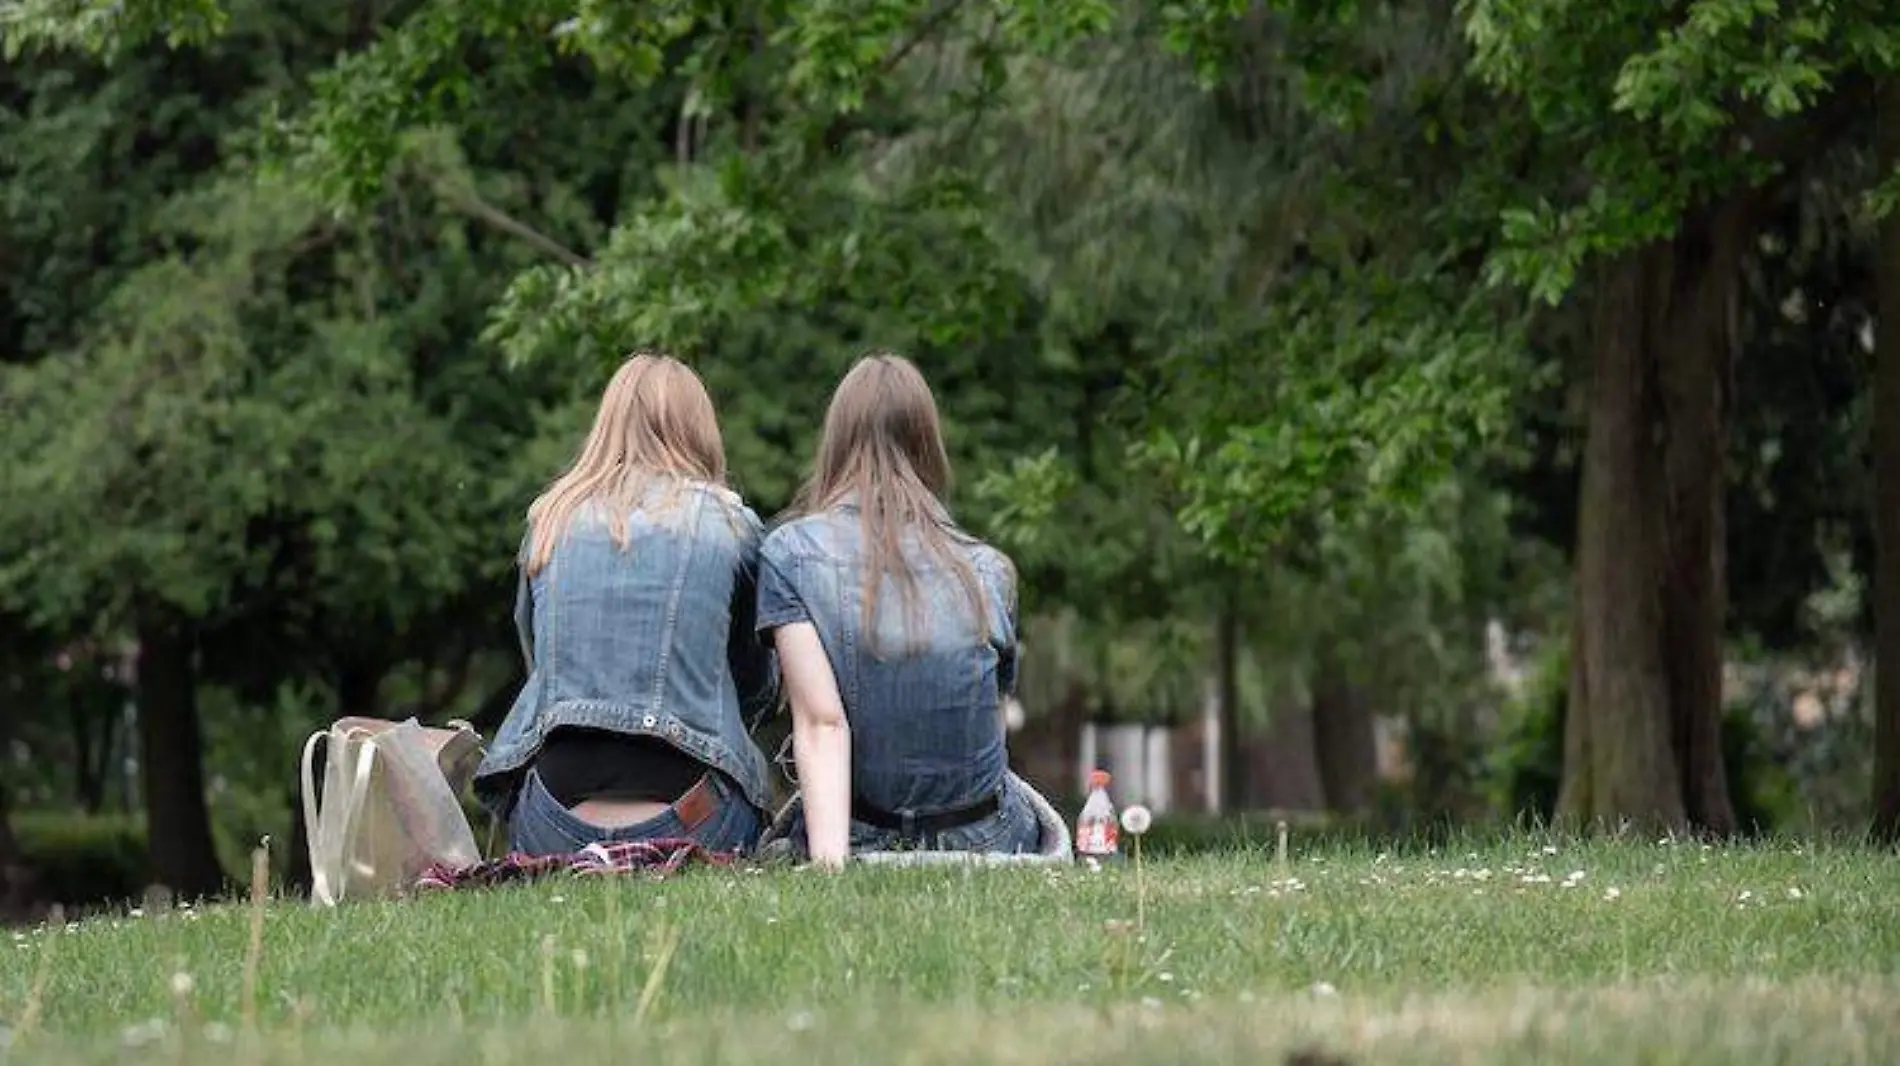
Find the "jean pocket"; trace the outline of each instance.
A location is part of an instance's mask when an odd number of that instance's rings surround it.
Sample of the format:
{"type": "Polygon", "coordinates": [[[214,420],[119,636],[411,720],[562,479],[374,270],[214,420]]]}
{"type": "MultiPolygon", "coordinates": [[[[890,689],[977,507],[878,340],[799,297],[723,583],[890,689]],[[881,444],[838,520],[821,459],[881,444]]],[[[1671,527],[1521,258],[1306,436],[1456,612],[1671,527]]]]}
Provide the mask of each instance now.
{"type": "Polygon", "coordinates": [[[511,843],[515,850],[538,854],[571,854],[601,840],[605,831],[586,823],[562,805],[531,770],[524,782],[510,825],[511,843]]]}

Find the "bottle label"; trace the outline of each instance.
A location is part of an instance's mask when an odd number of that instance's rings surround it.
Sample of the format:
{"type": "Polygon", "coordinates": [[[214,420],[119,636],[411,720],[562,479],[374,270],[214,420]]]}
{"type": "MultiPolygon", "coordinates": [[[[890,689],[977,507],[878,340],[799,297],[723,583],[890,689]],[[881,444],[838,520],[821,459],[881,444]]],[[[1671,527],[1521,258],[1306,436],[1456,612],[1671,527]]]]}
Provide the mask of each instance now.
{"type": "Polygon", "coordinates": [[[1116,852],[1118,845],[1118,827],[1110,820],[1099,820],[1086,823],[1078,826],[1075,850],[1083,854],[1106,854],[1116,852]]]}

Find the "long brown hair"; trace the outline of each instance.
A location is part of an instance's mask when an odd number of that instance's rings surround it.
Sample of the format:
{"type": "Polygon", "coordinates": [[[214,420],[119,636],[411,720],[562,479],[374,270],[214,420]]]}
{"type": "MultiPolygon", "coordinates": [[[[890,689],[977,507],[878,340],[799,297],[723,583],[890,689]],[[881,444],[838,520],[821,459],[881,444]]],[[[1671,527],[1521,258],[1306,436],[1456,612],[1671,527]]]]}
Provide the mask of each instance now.
{"type": "Polygon", "coordinates": [[[522,564],[530,576],[544,568],[579,510],[596,501],[606,507],[610,534],[620,549],[628,547],[628,514],[657,480],[694,479],[718,485],[725,483],[726,465],[722,440],[712,401],[699,377],[683,363],[665,354],[641,351],[627,359],[608,383],[591,429],[572,464],[534,500],[527,513],[531,538],[522,564]]]}
{"type": "Polygon", "coordinates": [[[989,623],[975,569],[959,547],[972,541],[954,525],[944,501],[953,479],[933,394],[919,369],[903,356],[879,351],[859,359],[838,385],[826,414],[813,471],[793,504],[795,513],[812,514],[851,500],[859,510],[864,550],[862,625],[867,641],[875,643],[878,596],[885,578],[895,582],[906,614],[906,631],[915,632],[921,613],[916,576],[905,563],[905,534],[914,535],[919,546],[957,575],[980,633],[989,623]]]}

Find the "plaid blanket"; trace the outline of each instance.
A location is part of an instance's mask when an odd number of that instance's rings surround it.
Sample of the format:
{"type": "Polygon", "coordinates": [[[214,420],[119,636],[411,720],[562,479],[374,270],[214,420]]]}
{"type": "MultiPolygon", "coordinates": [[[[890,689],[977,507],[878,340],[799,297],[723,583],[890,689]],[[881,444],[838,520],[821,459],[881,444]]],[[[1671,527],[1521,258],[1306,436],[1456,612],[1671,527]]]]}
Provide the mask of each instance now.
{"type": "Polygon", "coordinates": [[[417,888],[436,890],[489,886],[519,881],[534,880],[557,874],[595,875],[645,873],[654,878],[664,877],[695,861],[716,866],[732,865],[737,855],[710,851],[687,839],[661,839],[647,841],[594,844],[573,855],[536,856],[514,853],[500,859],[465,867],[438,865],[427,870],[418,880],[417,888]]]}

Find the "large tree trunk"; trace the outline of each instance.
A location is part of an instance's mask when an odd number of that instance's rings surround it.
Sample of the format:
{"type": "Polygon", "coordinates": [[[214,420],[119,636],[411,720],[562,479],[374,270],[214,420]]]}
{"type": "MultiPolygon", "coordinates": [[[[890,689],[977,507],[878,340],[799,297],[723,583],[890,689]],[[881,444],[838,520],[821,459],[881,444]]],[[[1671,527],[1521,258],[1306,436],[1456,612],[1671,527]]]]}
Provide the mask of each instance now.
{"type": "Polygon", "coordinates": [[[380,662],[358,661],[349,664],[338,670],[335,678],[339,716],[383,717],[379,691],[387,670],[380,662]]]}
{"type": "Polygon", "coordinates": [[[0,787],[0,925],[29,922],[34,918],[39,902],[37,881],[10,826],[10,812],[4,787],[0,787]]]}
{"type": "Polygon", "coordinates": [[[205,793],[202,742],[196,696],[196,680],[189,632],[181,622],[168,616],[149,615],[140,621],[137,677],[139,734],[151,880],[170,889],[176,899],[189,900],[215,895],[225,887],[225,880],[216,855],[205,793]]]}
{"type": "MultiPolygon", "coordinates": [[[[1879,293],[1873,438],[1874,460],[1873,514],[1877,556],[1875,588],[1875,749],[1872,804],[1874,835],[1888,843],[1900,843],[1900,211],[1885,218],[1880,231],[1878,273],[1879,293]]],[[[1881,174],[1891,174],[1900,163],[1900,79],[1889,79],[1882,87],[1878,113],[1881,174]]]]}
{"type": "Polygon", "coordinates": [[[23,858],[17,839],[14,835],[10,823],[10,808],[5,787],[0,785],[0,871],[21,862],[23,858]]]}
{"type": "Polygon", "coordinates": [[[1364,696],[1351,685],[1338,663],[1328,656],[1322,658],[1314,680],[1312,709],[1315,754],[1327,809],[1338,814],[1359,815],[1371,809],[1377,769],[1376,740],[1372,714],[1364,696]]]}
{"type": "Polygon", "coordinates": [[[1564,774],[1558,817],[1595,825],[1702,830],[1726,835],[1736,828],[1721,751],[1721,635],[1726,606],[1724,488],[1729,405],[1736,348],[1738,270],[1748,229],[1742,206],[1730,205],[1688,220],[1676,238],[1645,247],[1608,266],[1597,300],[1587,440],[1583,462],[1564,774]]]}
{"type": "Polygon", "coordinates": [[[69,722],[75,749],[74,782],[77,801],[88,814],[97,814],[103,809],[110,765],[115,709],[107,708],[104,714],[96,713],[100,695],[94,684],[73,679],[69,676],[69,722]]]}
{"type": "Polygon", "coordinates": [[[1221,813],[1237,814],[1244,809],[1247,792],[1248,749],[1241,725],[1238,673],[1239,669],[1240,621],[1236,607],[1230,600],[1221,610],[1217,623],[1216,648],[1217,689],[1219,701],[1221,769],[1220,777],[1221,813]]]}

